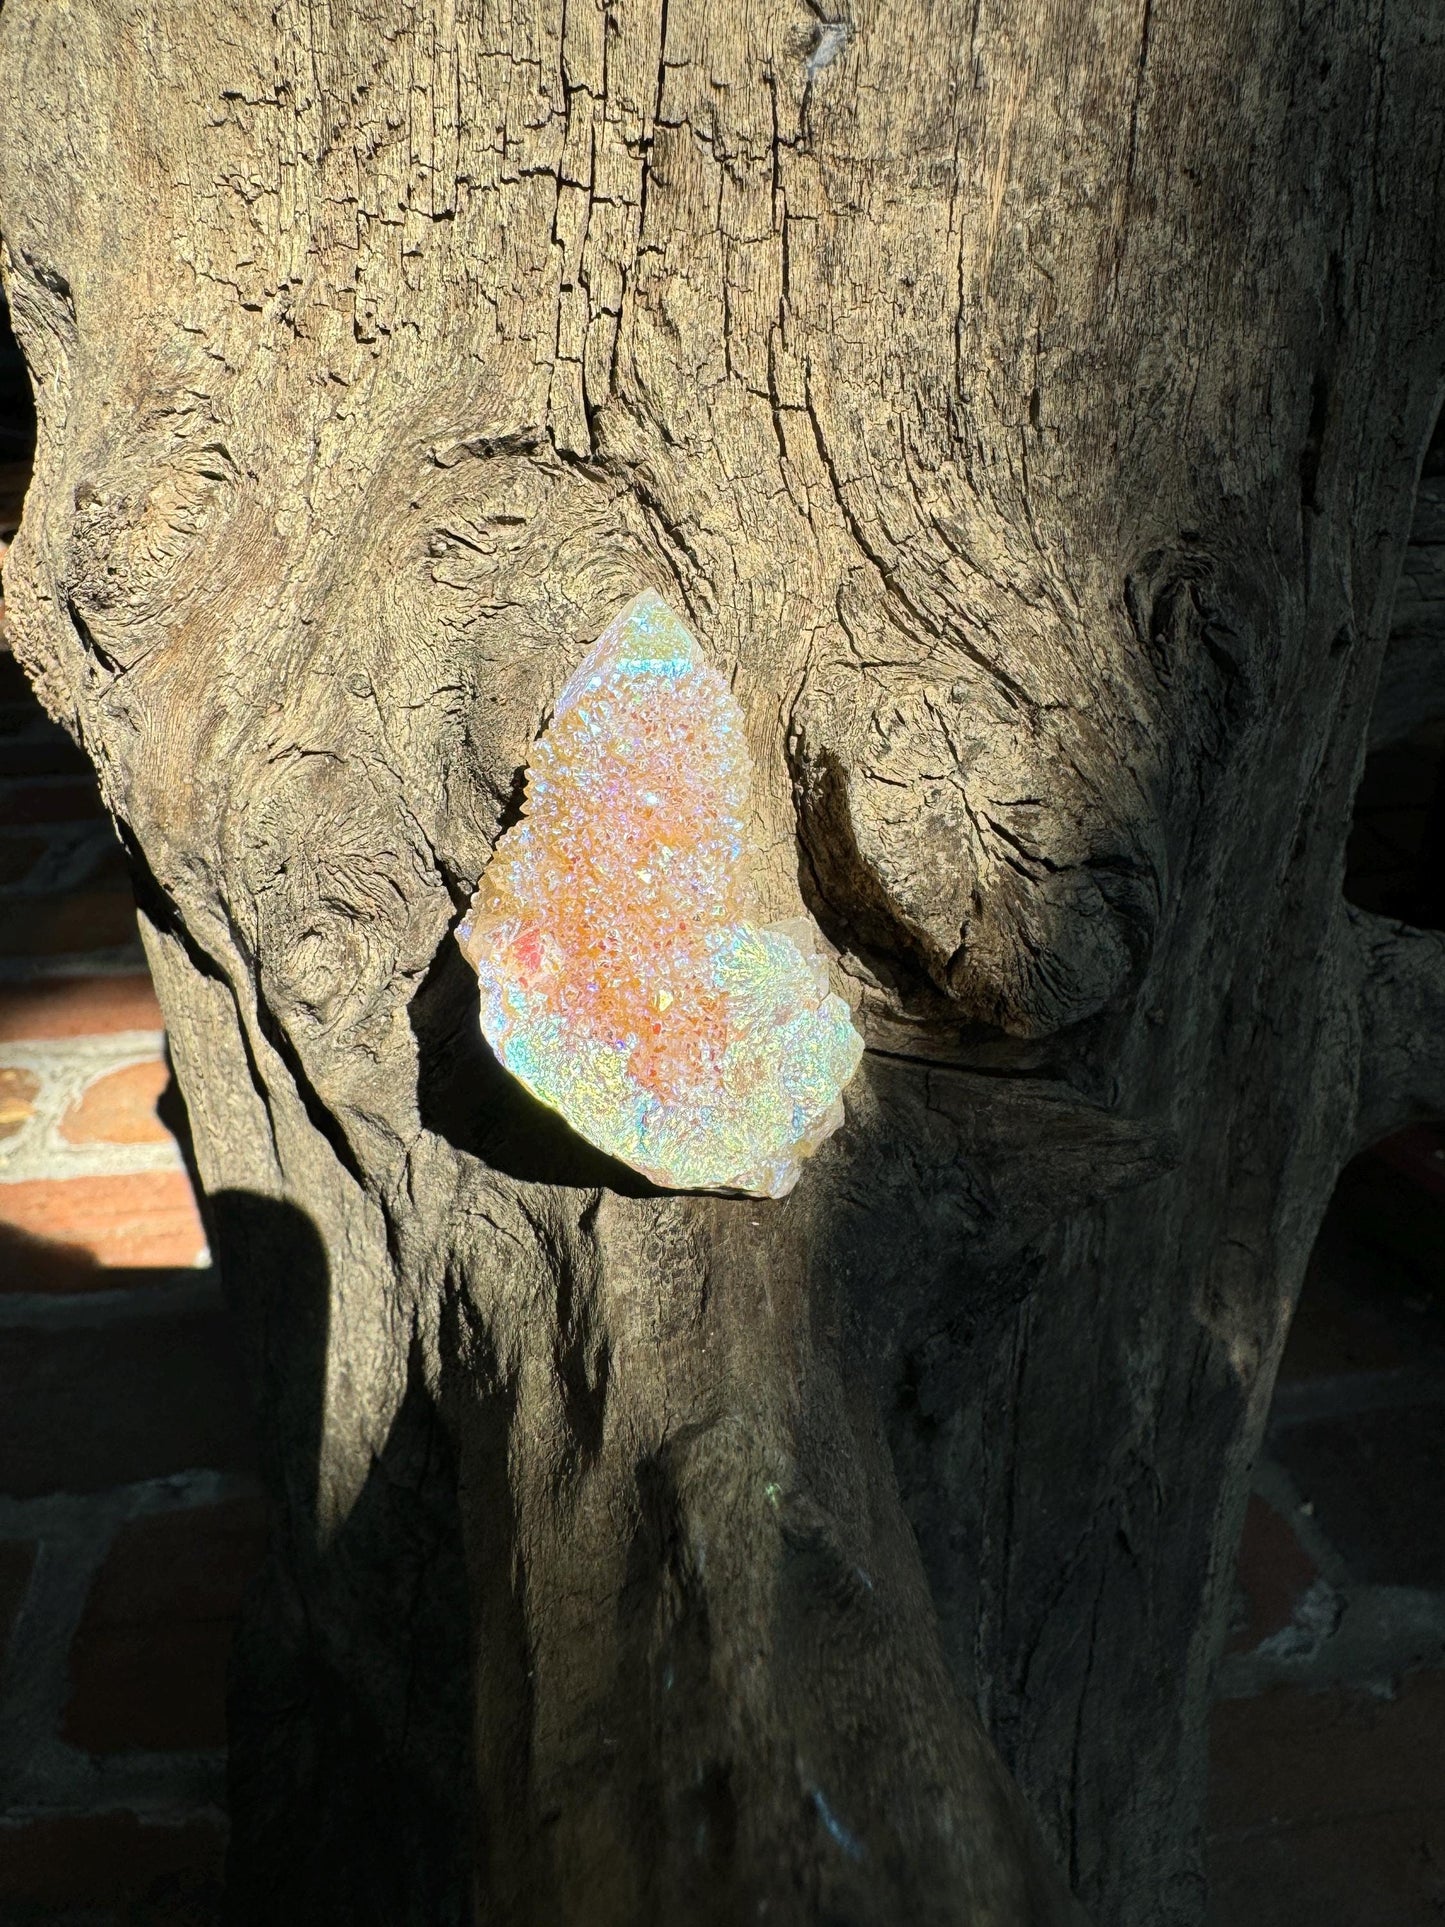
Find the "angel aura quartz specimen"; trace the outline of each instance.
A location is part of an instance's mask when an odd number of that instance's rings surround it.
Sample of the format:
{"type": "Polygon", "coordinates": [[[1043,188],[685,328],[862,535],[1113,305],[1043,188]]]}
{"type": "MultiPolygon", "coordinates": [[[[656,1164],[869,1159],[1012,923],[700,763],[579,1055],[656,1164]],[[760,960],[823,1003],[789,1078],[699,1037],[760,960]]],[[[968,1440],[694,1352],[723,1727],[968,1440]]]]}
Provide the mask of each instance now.
{"type": "Polygon", "coordinates": [[[745,834],[752,772],[741,711],[724,678],[707,664],[689,631],[659,595],[641,593],[604,631],[567,684],[533,753],[523,818],[500,841],[457,935],[480,980],[481,1028],[506,1068],[588,1140],[667,1188],[733,1190],[780,1198],[794,1186],[803,1160],[842,1123],[841,1092],[860,1062],[862,1047],[845,1002],[831,991],[809,920],[761,927],[749,919],[745,834]]]}

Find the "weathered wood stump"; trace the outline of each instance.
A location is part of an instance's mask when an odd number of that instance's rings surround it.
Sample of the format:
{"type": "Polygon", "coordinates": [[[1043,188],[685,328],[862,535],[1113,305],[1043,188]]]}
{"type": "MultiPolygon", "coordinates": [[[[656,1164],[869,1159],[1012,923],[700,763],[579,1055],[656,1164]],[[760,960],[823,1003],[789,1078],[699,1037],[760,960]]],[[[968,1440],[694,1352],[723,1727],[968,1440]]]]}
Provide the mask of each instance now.
{"type": "Polygon", "coordinates": [[[6,582],[17,651],[94,760],[127,844],[226,1280],[251,1334],[279,1530],[235,1677],[231,1905],[237,1922],[651,1922],[1026,1923],[1071,1917],[1051,1856],[1100,1927],[1198,1923],[1205,1708],[1248,1469],[1314,1226],[1352,1148],[1445,1100],[1445,944],[1346,912],[1340,855],[1445,350],[1441,231],[1445,16],[1426,0],[1323,9],[1218,0],[727,9],[688,0],[7,1],[0,192],[8,292],[39,395],[39,467],[6,582]],[[840,1133],[785,1203],[655,1194],[529,1103],[486,1056],[452,925],[516,804],[516,774],[565,674],[616,608],[646,584],[664,592],[735,679],[756,759],[764,910],[817,917],[871,1047],[840,1133]]]}

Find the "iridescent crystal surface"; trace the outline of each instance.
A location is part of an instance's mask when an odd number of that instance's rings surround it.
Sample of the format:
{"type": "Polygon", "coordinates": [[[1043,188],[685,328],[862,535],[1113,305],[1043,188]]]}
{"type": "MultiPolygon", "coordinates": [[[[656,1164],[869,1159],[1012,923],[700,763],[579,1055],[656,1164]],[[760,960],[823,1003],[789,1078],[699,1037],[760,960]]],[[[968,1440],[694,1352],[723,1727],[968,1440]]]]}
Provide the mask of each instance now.
{"type": "Polygon", "coordinates": [[[761,927],[750,919],[746,842],[751,769],[739,704],[679,618],[651,591],[638,596],[605,630],[563,690],[529,767],[524,818],[502,837],[457,936],[479,975],[482,1031],[507,1069],[593,1143],[667,1188],[736,1190],[777,1197],[792,1189],[802,1161],[842,1123],[841,1092],[861,1060],[862,1045],[843,1000],[832,992],[807,919],[761,927]]]}

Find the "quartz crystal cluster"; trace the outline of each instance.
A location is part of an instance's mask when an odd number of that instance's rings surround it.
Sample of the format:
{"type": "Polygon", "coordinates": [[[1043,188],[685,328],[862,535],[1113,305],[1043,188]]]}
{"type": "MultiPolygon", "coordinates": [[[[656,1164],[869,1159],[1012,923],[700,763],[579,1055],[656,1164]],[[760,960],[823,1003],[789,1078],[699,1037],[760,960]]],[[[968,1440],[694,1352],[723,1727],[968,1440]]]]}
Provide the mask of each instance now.
{"type": "Polygon", "coordinates": [[[844,1001],[833,993],[808,920],[762,927],[750,920],[745,838],[751,776],[741,710],[722,676],[706,663],[689,630],[658,595],[645,591],[608,626],[567,684],[532,757],[523,818],[500,841],[457,936],[479,976],[482,1031],[508,1070],[591,1142],[667,1188],[736,1190],[777,1197],[792,1189],[802,1161],[842,1123],[840,1093],[860,1062],[862,1046],[844,1001]]]}

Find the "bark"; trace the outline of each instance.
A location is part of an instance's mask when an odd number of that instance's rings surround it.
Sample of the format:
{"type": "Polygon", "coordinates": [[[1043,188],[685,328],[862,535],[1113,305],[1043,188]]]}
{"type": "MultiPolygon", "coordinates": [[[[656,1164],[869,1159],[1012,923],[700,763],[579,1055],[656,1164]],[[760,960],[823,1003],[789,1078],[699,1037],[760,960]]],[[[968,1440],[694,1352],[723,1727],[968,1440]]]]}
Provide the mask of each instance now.
{"type": "MultiPolygon", "coordinates": [[[[1357,1131],[1424,1100],[1339,902],[1342,843],[1445,356],[1441,205],[1445,24],[1427,0],[1312,7],[1228,0],[718,9],[697,0],[515,0],[513,5],[8,0],[1,23],[0,217],[9,295],[40,403],[39,466],[6,581],[17,652],[95,760],[129,852],[226,1281],[251,1335],[279,1531],[242,1647],[233,1707],[234,1919],[406,1922],[1040,1922],[1071,1917],[1058,1875],[1101,1925],[1199,1922],[1205,1712],[1249,1465],[1314,1228],[1357,1131]],[[518,770],[566,673],[619,604],[652,584],[733,673],[758,764],[759,889],[768,916],[815,915],[871,1045],[841,1132],[785,1203],[658,1195],[529,1103],[486,1056],[452,926],[516,801],[518,770]]],[[[1428,939],[1397,981],[1424,1012],[1440,965],[1428,939]]]]}

